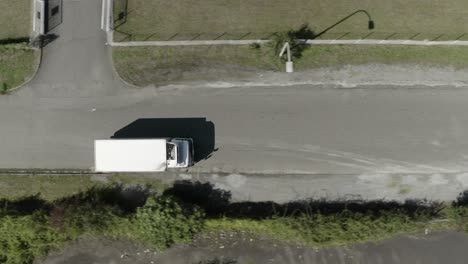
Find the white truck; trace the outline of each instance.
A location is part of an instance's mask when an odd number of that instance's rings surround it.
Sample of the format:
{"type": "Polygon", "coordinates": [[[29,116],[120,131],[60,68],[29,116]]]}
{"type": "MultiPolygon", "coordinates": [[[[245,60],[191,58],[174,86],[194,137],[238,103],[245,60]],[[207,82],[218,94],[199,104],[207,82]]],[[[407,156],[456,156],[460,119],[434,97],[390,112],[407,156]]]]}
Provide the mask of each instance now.
{"type": "Polygon", "coordinates": [[[193,145],[193,140],[188,138],[158,138],[156,139],[115,139],[95,140],[95,165],[94,170],[97,172],[155,172],[164,171],[168,168],[185,168],[193,165],[194,152],[193,145]]]}

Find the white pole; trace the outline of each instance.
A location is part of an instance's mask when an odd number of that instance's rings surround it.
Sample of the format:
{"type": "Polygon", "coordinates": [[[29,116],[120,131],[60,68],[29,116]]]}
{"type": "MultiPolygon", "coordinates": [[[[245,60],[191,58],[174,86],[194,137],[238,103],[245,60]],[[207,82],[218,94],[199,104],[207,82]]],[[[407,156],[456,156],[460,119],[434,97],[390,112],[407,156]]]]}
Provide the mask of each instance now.
{"type": "Polygon", "coordinates": [[[45,15],[45,2],[42,0],[40,1],[41,5],[41,16],[40,23],[41,21],[40,28],[40,34],[45,34],[45,18],[46,20],[45,15]]]}
{"type": "Polygon", "coordinates": [[[106,5],[105,7],[106,0],[102,0],[102,4],[101,17],[101,29],[104,30],[105,24],[104,25],[105,21],[105,11],[106,5]]]}
{"type": "Polygon", "coordinates": [[[37,17],[36,12],[37,14],[36,0],[32,0],[33,2],[33,12],[32,16],[33,20],[33,31],[35,35],[36,33],[36,23],[37,17]]]}
{"type": "Polygon", "coordinates": [[[106,7],[107,15],[106,14],[107,21],[106,28],[106,32],[109,32],[111,30],[110,25],[112,17],[111,16],[111,1],[113,0],[107,0],[107,9],[106,7]]]}

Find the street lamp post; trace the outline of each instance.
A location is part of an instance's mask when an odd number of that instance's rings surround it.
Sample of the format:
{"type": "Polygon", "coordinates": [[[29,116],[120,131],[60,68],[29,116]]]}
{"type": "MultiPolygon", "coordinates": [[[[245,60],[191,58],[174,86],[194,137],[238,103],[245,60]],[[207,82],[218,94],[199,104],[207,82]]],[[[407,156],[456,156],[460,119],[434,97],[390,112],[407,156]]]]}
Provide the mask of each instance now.
{"type": "Polygon", "coordinates": [[[317,34],[316,34],[314,38],[317,38],[325,33],[329,30],[340,24],[351,17],[358,13],[364,13],[367,15],[368,19],[368,29],[371,30],[375,28],[375,23],[371,18],[370,14],[365,10],[358,10],[345,17],[336,23],[329,27],[317,34]]]}

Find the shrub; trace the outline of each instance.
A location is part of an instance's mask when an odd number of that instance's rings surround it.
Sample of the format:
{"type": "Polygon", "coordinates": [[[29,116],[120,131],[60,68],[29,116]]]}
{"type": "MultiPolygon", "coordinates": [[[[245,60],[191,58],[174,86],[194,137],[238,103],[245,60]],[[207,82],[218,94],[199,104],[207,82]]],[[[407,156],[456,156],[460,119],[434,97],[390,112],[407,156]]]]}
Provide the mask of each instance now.
{"type": "Polygon", "coordinates": [[[14,217],[10,216],[5,216],[0,219],[0,263],[18,264],[27,263],[31,263],[35,257],[44,255],[52,249],[57,248],[61,243],[65,241],[65,238],[59,234],[52,228],[48,225],[46,216],[44,212],[37,212],[31,215],[14,217]]]}
{"type": "Polygon", "coordinates": [[[6,94],[8,92],[8,88],[6,83],[2,83],[0,86],[0,94],[6,94]]]}
{"type": "Polygon", "coordinates": [[[185,243],[190,242],[195,233],[201,231],[203,224],[203,213],[196,207],[184,207],[171,196],[161,196],[155,198],[153,197],[149,198],[144,206],[138,209],[133,220],[134,235],[140,240],[150,244],[159,249],[163,249],[175,243],[185,243]]]}
{"type": "Polygon", "coordinates": [[[346,210],[339,213],[327,215],[319,213],[308,214],[302,213],[296,216],[280,216],[263,219],[241,219],[227,218],[207,220],[207,231],[246,231],[254,234],[271,238],[315,246],[337,245],[372,240],[383,239],[401,233],[411,233],[423,229],[427,224],[427,220],[431,219],[429,215],[421,214],[423,215],[412,217],[408,216],[404,211],[392,210],[394,211],[383,211],[378,214],[374,215],[370,213],[358,213],[346,210]]]}
{"type": "Polygon", "coordinates": [[[118,209],[112,206],[103,206],[96,208],[89,204],[85,204],[72,208],[67,208],[64,214],[62,226],[63,229],[70,238],[76,238],[84,234],[97,235],[103,235],[114,232],[113,230],[119,222],[126,218],[121,216],[117,213],[118,209]]]}
{"type": "Polygon", "coordinates": [[[50,221],[52,225],[66,234],[71,238],[75,238],[81,235],[87,234],[94,235],[104,235],[109,232],[113,232],[115,227],[119,222],[126,218],[126,213],[120,204],[122,199],[120,195],[121,189],[119,186],[114,186],[110,187],[93,187],[88,190],[54,202],[54,207],[50,213],[50,221]]]}

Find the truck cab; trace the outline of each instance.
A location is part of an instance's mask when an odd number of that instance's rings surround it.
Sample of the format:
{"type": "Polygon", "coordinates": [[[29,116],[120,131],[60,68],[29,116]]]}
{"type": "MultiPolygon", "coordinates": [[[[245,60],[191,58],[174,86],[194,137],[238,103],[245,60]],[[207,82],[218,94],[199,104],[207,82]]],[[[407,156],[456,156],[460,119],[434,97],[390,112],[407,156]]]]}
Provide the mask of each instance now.
{"type": "Polygon", "coordinates": [[[169,139],[166,144],[167,156],[167,168],[183,168],[188,167],[193,165],[194,161],[193,140],[186,138],[176,138],[172,139],[169,139]]]}

